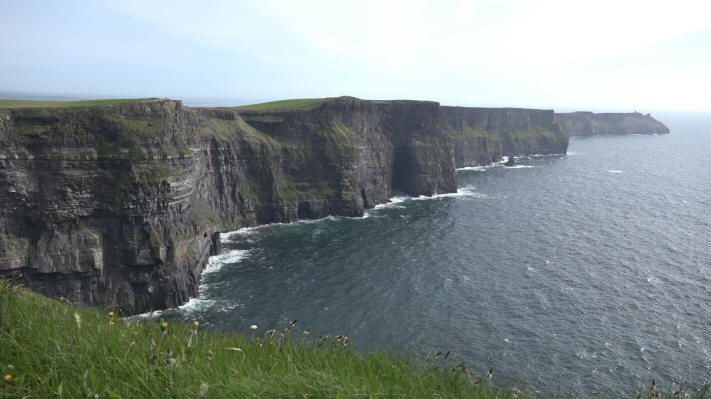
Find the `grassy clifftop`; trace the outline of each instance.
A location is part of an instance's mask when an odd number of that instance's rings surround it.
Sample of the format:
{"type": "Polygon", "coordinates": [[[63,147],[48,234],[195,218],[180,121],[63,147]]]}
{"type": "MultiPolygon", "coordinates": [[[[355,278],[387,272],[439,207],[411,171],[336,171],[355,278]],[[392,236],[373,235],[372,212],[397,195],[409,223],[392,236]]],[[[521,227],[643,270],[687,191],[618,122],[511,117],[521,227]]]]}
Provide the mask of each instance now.
{"type": "Polygon", "coordinates": [[[154,98],[140,98],[138,99],[106,99],[92,100],[70,101],[54,101],[32,100],[18,100],[0,99],[0,108],[20,108],[43,107],[49,107],[53,108],[60,107],[74,107],[97,106],[120,104],[133,103],[157,100],[154,98]]]}
{"type": "Polygon", "coordinates": [[[314,108],[326,101],[326,98],[315,98],[313,99],[294,99],[275,101],[234,107],[233,109],[240,111],[262,111],[305,110],[314,108]]]}
{"type": "Polygon", "coordinates": [[[244,398],[285,397],[381,398],[386,397],[419,398],[448,397],[459,398],[514,398],[514,394],[494,387],[489,379],[470,376],[464,367],[446,363],[441,356],[418,367],[409,361],[390,358],[379,353],[360,355],[352,351],[349,340],[307,336],[286,326],[283,331],[264,331],[258,328],[251,337],[206,330],[200,325],[163,324],[155,321],[136,322],[110,316],[108,312],[70,306],[0,281],[0,369],[3,379],[0,383],[0,396],[8,398],[35,397],[99,397],[103,398],[172,397],[244,398]]]}

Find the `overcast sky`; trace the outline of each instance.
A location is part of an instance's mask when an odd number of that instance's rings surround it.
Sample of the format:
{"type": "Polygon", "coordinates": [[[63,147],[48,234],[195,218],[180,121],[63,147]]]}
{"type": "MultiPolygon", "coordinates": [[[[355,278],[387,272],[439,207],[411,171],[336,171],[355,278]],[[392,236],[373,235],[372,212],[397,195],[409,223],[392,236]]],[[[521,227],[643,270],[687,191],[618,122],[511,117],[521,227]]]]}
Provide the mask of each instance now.
{"type": "Polygon", "coordinates": [[[375,99],[429,99],[452,105],[507,106],[571,109],[622,110],[711,110],[711,1],[606,1],[416,1],[258,1],[54,1],[0,0],[0,91],[12,91],[123,97],[208,97],[263,100],[347,95],[375,99]]]}

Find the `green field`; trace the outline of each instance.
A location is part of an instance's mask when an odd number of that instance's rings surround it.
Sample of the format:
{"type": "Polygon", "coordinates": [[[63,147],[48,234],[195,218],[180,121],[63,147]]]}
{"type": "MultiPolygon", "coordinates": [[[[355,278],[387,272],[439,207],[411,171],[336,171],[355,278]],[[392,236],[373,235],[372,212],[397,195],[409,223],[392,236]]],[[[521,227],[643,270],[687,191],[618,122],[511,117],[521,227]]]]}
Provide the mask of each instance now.
{"type": "Polygon", "coordinates": [[[286,110],[290,110],[311,109],[316,107],[326,101],[326,98],[315,98],[313,99],[294,99],[275,101],[236,107],[232,108],[239,111],[263,111],[286,110]]]}
{"type": "Polygon", "coordinates": [[[104,99],[92,100],[70,101],[47,101],[25,100],[18,100],[0,99],[0,108],[18,108],[41,107],[71,107],[94,106],[112,105],[117,104],[132,103],[156,100],[155,98],[142,98],[138,99],[104,99]]]}

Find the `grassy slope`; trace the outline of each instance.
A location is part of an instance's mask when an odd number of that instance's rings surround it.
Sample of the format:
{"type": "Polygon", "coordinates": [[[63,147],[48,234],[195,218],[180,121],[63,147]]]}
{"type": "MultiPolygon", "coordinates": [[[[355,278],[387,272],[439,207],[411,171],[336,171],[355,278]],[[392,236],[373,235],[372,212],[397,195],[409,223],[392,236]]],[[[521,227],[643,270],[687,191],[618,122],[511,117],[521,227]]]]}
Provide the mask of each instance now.
{"type": "MultiPolygon", "coordinates": [[[[270,397],[307,398],[513,398],[545,397],[497,387],[488,379],[472,375],[441,357],[415,365],[412,361],[391,358],[379,353],[361,355],[337,340],[303,336],[301,332],[271,333],[260,330],[252,337],[213,331],[204,331],[202,326],[171,324],[164,328],[159,321],[136,322],[110,317],[108,313],[93,309],[76,308],[11,285],[0,279],[0,398],[38,397],[153,398],[175,397],[254,398],[270,397]]],[[[649,398],[711,398],[707,388],[691,394],[658,393],[638,389],[636,393],[619,397],[649,398]]],[[[603,397],[618,397],[607,394],[603,397]]]]}
{"type": "Polygon", "coordinates": [[[277,101],[234,107],[233,109],[240,111],[262,111],[285,110],[290,110],[309,109],[314,108],[328,99],[322,98],[316,98],[314,99],[294,99],[277,101]]]}
{"type": "Polygon", "coordinates": [[[444,362],[428,362],[432,370],[427,371],[413,366],[405,360],[394,360],[378,353],[358,355],[348,346],[330,339],[319,347],[317,338],[288,333],[283,339],[278,331],[273,337],[260,330],[255,338],[212,331],[207,332],[189,325],[168,325],[163,336],[161,323],[147,321],[138,323],[109,317],[105,312],[73,307],[9,285],[0,280],[0,374],[13,376],[11,381],[0,380],[0,397],[92,397],[123,398],[150,397],[379,397],[427,398],[438,397],[470,398],[515,397],[494,388],[488,379],[479,384],[461,371],[442,372],[444,362]],[[151,333],[157,346],[151,348],[151,333]]]}
{"type": "Polygon", "coordinates": [[[144,99],[108,99],[92,100],[70,101],[45,101],[23,100],[16,100],[0,99],[0,108],[17,108],[40,107],[67,107],[90,106],[97,106],[130,103],[155,100],[154,98],[146,98],[144,99]]]}

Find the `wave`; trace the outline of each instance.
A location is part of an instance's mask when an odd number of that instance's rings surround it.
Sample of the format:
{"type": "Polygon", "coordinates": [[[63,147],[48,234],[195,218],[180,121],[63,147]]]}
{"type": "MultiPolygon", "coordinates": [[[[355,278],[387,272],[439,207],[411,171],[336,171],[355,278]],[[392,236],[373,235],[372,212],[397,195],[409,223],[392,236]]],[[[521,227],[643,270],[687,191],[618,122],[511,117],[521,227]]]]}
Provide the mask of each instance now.
{"type": "Polygon", "coordinates": [[[509,169],[513,169],[530,168],[534,168],[534,166],[530,165],[516,165],[507,167],[505,168],[509,169]]]}
{"type": "Polygon", "coordinates": [[[177,308],[187,313],[194,313],[201,312],[211,307],[215,304],[215,300],[200,298],[190,298],[187,302],[177,308]]]}
{"type": "Polygon", "coordinates": [[[213,256],[210,257],[204,270],[203,271],[203,275],[211,273],[218,271],[226,264],[232,264],[237,263],[248,256],[249,250],[234,249],[222,254],[213,256]]]}
{"type": "Polygon", "coordinates": [[[619,170],[607,170],[607,172],[615,174],[620,174],[624,172],[620,170],[619,170]]]}

